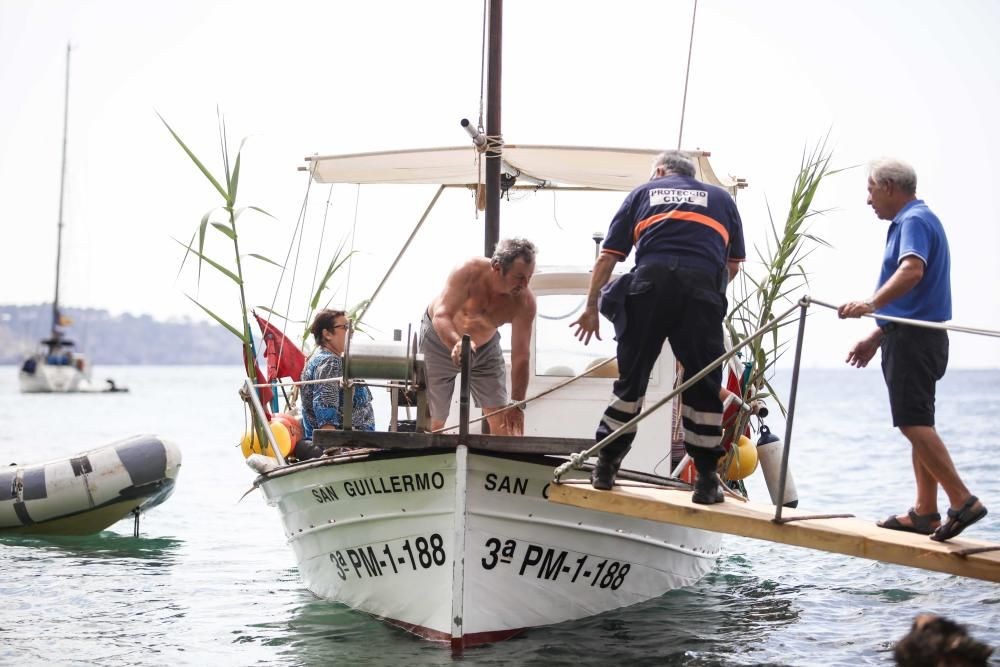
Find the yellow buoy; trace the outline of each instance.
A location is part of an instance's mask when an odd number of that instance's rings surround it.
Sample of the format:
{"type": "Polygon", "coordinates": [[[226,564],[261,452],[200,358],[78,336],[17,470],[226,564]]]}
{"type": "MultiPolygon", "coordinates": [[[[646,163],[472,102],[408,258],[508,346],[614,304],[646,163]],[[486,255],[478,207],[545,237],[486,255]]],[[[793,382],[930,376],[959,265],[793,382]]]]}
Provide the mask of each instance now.
{"type": "MultiPolygon", "coordinates": [[[[262,446],[257,437],[256,432],[252,432],[244,434],[240,444],[242,452],[245,458],[249,457],[251,454],[256,453],[275,458],[268,441],[264,441],[262,446]]],[[[284,424],[277,421],[270,423],[270,428],[277,446],[283,457],[286,457],[290,452],[292,448],[291,437],[288,427],[284,424]]]]}
{"type": "Polygon", "coordinates": [[[720,467],[728,460],[725,477],[730,480],[741,480],[749,476],[756,470],[758,463],[758,457],[756,447],[752,441],[746,436],[740,436],[737,445],[724,457],[720,461],[720,467]]]}
{"type": "Polygon", "coordinates": [[[295,445],[303,438],[303,428],[301,423],[298,418],[288,413],[277,413],[272,416],[272,421],[276,421],[282,423],[288,428],[291,440],[291,448],[294,452],[295,445]]]}

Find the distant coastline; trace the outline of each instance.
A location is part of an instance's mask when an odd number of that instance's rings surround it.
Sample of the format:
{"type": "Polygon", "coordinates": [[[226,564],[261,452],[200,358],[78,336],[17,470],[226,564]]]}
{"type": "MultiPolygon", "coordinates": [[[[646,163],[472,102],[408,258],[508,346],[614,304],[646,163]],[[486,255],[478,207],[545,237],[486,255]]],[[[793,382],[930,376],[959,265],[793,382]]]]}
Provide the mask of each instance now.
{"type": "MultiPolygon", "coordinates": [[[[107,310],[69,307],[62,310],[73,322],[66,330],[67,334],[95,365],[194,365],[241,366],[241,348],[235,337],[216,323],[185,318],[162,321],[150,315],[112,315],[107,310]]],[[[0,305],[0,365],[19,365],[49,332],[51,321],[51,304],[31,305],[0,305]]],[[[803,368],[812,371],[859,371],[842,363],[839,357],[828,364],[820,365],[805,364],[803,368]]],[[[971,366],[954,363],[949,366],[947,377],[955,373],[971,371],[997,372],[1000,368],[991,365],[971,366]]],[[[779,386],[786,390],[791,354],[778,365],[779,386]]],[[[876,362],[868,372],[881,382],[881,373],[876,362]]]]}
{"type": "MultiPolygon", "coordinates": [[[[184,319],[161,321],[150,315],[113,314],[101,309],[64,307],[60,311],[73,322],[65,329],[68,337],[76,343],[79,350],[86,353],[94,365],[239,365],[241,360],[240,344],[232,335],[217,324],[184,319]]],[[[0,305],[0,364],[20,364],[26,353],[34,350],[41,340],[48,336],[51,323],[51,304],[32,305],[0,305]]]]}

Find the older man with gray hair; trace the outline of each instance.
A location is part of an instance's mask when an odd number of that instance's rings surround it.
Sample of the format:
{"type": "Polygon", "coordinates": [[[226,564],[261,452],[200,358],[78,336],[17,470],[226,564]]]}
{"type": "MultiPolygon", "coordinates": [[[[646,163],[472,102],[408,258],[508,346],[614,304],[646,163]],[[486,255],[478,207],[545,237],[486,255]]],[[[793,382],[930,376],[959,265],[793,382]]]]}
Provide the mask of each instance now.
{"type": "MultiPolygon", "coordinates": [[[[724,352],[722,321],[727,311],[726,286],[736,274],[745,255],[742,225],[734,200],[725,189],[697,181],[695,163],[681,151],[667,151],[657,156],[650,181],[631,191],[614,217],[593,270],[585,312],[570,326],[577,326],[576,335],[586,345],[594,334],[600,339],[598,309],[615,324],[619,376],[596,432],[596,440],[601,440],[640,413],[651,371],[667,338],[675,356],[690,375],[696,374],[724,352]],[[634,246],[637,254],[634,269],[605,287],[617,262],[624,261],[634,246]]],[[[685,449],[694,461],[697,475],[692,501],[701,504],[723,503],[723,492],[717,481],[716,464],[724,451],[721,445],[722,403],[719,396],[723,370],[717,366],[701,381],[682,394],[685,449]]],[[[634,428],[602,448],[590,482],[597,489],[611,489],[620,465],[635,436],[634,428]]],[[[670,452],[669,434],[664,434],[664,453],[670,452]]]]}
{"type": "MultiPolygon", "coordinates": [[[[875,319],[879,326],[850,350],[846,362],[858,368],[865,367],[881,346],[883,375],[888,388],[893,423],[911,443],[911,458],[916,484],[916,504],[905,513],[877,522],[881,528],[924,534],[939,542],[951,539],[987,514],[987,509],[964,485],[944,444],[935,429],[934,409],[936,382],[942,378],[947,368],[949,344],[947,330],[875,319]],[[936,501],[939,483],[951,502],[946,521],[941,523],[936,501]]],[[[870,313],[929,322],[943,322],[951,319],[950,256],[947,239],[940,220],[916,194],[917,176],[912,166],[897,160],[881,159],[870,164],[867,201],[879,219],[890,221],[881,273],[875,293],[868,299],[844,303],[838,310],[840,318],[856,318],[870,313]]]]}
{"type": "Polygon", "coordinates": [[[505,363],[501,349],[498,326],[511,323],[511,395],[516,402],[525,399],[529,376],[530,339],[536,310],[536,299],[528,287],[535,268],[536,246],[525,238],[501,239],[491,259],[476,256],[451,271],[444,288],[424,312],[419,335],[419,345],[424,357],[427,380],[427,393],[432,429],[442,428],[449,414],[456,376],[459,371],[463,334],[470,334],[472,354],[470,373],[470,388],[473,398],[487,416],[491,432],[500,435],[523,435],[524,425],[523,407],[511,408],[493,415],[509,404],[505,363]]]}

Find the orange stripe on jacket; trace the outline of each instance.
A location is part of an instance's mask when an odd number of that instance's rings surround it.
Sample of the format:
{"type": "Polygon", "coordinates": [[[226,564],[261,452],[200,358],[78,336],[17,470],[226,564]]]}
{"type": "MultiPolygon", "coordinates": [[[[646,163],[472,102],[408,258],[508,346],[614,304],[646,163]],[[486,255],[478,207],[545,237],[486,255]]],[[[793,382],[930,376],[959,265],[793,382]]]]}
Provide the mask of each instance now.
{"type": "Polygon", "coordinates": [[[711,228],[721,235],[726,246],[729,244],[729,234],[727,229],[720,223],[711,217],[698,213],[685,211],[675,210],[666,213],[658,214],[649,217],[639,222],[635,227],[633,243],[638,243],[639,237],[644,230],[653,225],[665,219],[676,219],[694,222],[705,225],[711,228]]]}

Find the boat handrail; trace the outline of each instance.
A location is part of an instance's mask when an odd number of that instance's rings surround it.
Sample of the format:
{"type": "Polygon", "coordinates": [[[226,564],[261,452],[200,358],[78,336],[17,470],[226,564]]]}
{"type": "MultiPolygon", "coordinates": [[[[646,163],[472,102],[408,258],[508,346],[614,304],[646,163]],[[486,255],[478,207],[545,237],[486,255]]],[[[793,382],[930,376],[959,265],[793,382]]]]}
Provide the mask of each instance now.
{"type": "Polygon", "coordinates": [[[788,310],[772,319],[770,322],[748,336],[739,343],[679,385],[649,408],[644,410],[590,448],[584,451],[570,456],[570,460],[555,469],[554,478],[557,483],[563,474],[573,468],[580,469],[587,458],[591,457],[654,412],[670,402],[677,396],[701,380],[715,369],[721,366],[760,336],[776,328],[797,309],[805,309],[808,305],[808,295],[788,310]]]}
{"type": "MultiPolygon", "coordinates": [[[[254,421],[259,423],[260,429],[267,440],[270,448],[280,466],[286,466],[287,462],[283,454],[278,446],[273,433],[271,429],[267,427],[268,421],[258,393],[255,389],[251,379],[247,377],[244,382],[244,386],[240,393],[250,404],[252,412],[254,416],[254,421]]],[[[258,424],[251,424],[251,429],[256,429],[258,424]]]]}
{"type": "MultiPolygon", "coordinates": [[[[889,322],[931,329],[944,330],[994,337],[1000,337],[1000,331],[937,322],[911,319],[880,314],[876,312],[861,316],[868,318],[889,322]]],[[[838,310],[838,306],[816,299],[808,299],[812,303],[834,310],[838,310]]]]}
{"type": "Polygon", "coordinates": [[[312,380],[302,380],[276,381],[268,383],[252,383],[248,386],[255,388],[291,387],[331,383],[339,384],[343,382],[342,376],[335,376],[333,377],[316,379],[312,380]]]}
{"type": "MultiPolygon", "coordinates": [[[[249,386],[256,388],[293,387],[308,385],[326,384],[325,383],[353,385],[362,385],[371,387],[392,388],[403,388],[409,385],[403,381],[390,381],[383,383],[357,379],[349,379],[345,381],[342,376],[334,376],[336,377],[325,378],[303,381],[276,381],[269,383],[253,383],[249,386]]],[[[591,373],[595,370],[593,368],[586,372],[591,373]]],[[[605,363],[611,360],[609,358],[605,363]]]]}
{"type": "MultiPolygon", "coordinates": [[[[558,483],[562,474],[572,468],[580,469],[586,460],[615,439],[628,428],[637,423],[710,373],[714,367],[720,366],[755,339],[778,326],[781,322],[804,302],[809,301],[807,296],[803,300],[747,338],[704,369],[687,380],[650,408],[642,412],[630,421],[591,448],[580,453],[570,455],[570,461],[556,469],[554,477],[558,483]]],[[[249,395],[252,410],[261,423],[266,423],[265,413],[254,388],[270,388],[276,386],[296,386],[334,382],[344,382],[342,377],[314,380],[256,384],[249,378],[245,378],[245,394],[249,395]]],[[[498,412],[522,407],[529,402],[563,387],[597,370],[615,358],[611,357],[578,375],[522,401],[515,401],[498,412]]],[[[286,465],[284,458],[277,449],[273,434],[265,428],[264,433],[277,457],[280,465],[286,465]]],[[[487,419],[485,415],[477,419],[438,429],[437,433],[472,424],[487,419]]]]}
{"type": "MultiPolygon", "coordinates": [[[[571,469],[580,469],[587,460],[641,421],[701,380],[716,368],[720,367],[761,336],[779,327],[794,311],[799,310],[799,323],[786,423],[786,429],[779,487],[784,494],[788,454],[791,442],[806,311],[813,304],[836,310],[838,306],[804,295],[797,303],[745,338],[696,374],[686,380],[656,402],[588,449],[569,455],[569,460],[554,470],[554,481],[559,483],[562,476],[571,469]]],[[[408,383],[377,384],[340,377],[313,380],[265,383],[257,384],[246,377],[244,393],[248,395],[254,413],[261,423],[266,423],[265,414],[255,389],[330,383],[394,387],[408,386],[408,383]]],[[[932,329],[946,330],[1000,338],[1000,332],[991,330],[937,322],[931,322],[877,314],[862,315],[872,319],[932,329]]],[[[611,362],[612,356],[592,368],[523,400],[513,402],[499,411],[522,408],[530,402],[562,388],[611,362]]],[[[272,433],[265,427],[264,432],[280,465],[286,465],[284,458],[278,450],[272,433]]],[[[432,433],[439,433],[487,419],[485,415],[475,420],[461,420],[459,425],[443,427],[432,433]]],[[[777,505],[775,521],[781,521],[782,497],[777,505]]]]}
{"type": "MultiPolygon", "coordinates": [[[[799,321],[786,420],[786,428],[778,486],[779,492],[774,521],[780,523],[784,522],[781,516],[784,504],[788,464],[792,435],[806,313],[809,306],[814,304],[838,311],[835,305],[804,295],[793,307],[776,317],[680,385],[648,409],[642,412],[587,450],[569,455],[569,460],[554,470],[554,483],[560,483],[561,476],[571,469],[580,469],[586,460],[647,416],[661,407],[712,371],[726,362],[750,342],[778,326],[798,308],[799,321]]],[[[1000,332],[991,330],[870,313],[862,316],[876,320],[930,329],[946,330],[1000,338],[1000,332]]]]}

